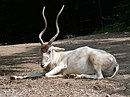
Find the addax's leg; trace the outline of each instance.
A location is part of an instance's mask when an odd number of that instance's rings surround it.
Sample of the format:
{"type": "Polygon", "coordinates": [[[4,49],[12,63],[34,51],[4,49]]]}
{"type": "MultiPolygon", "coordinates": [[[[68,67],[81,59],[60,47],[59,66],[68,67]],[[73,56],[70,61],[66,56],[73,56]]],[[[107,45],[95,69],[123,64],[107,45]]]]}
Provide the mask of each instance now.
{"type": "Polygon", "coordinates": [[[96,70],[97,73],[94,75],[81,74],[76,76],[76,79],[84,78],[95,79],[103,79],[104,78],[102,74],[101,69],[96,70]]]}
{"type": "Polygon", "coordinates": [[[83,74],[79,74],[81,75],[76,75],[75,79],[87,78],[92,79],[97,79],[97,75],[91,75],[83,74]]]}
{"type": "Polygon", "coordinates": [[[101,68],[100,68],[96,70],[97,74],[96,72],[97,78],[98,79],[103,79],[104,78],[102,73],[101,68]]]}
{"type": "Polygon", "coordinates": [[[64,75],[58,74],[64,69],[63,66],[58,66],[56,67],[44,75],[47,77],[54,77],[52,78],[57,77],[64,77],[64,75]],[[56,75],[57,74],[59,75],[56,75]]]}

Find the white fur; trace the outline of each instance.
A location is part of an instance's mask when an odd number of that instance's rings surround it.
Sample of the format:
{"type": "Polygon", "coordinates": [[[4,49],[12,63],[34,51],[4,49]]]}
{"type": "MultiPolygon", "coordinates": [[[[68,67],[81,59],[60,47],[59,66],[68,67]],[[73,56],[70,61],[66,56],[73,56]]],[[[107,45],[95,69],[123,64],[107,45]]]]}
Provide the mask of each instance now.
{"type": "Polygon", "coordinates": [[[114,56],[109,53],[106,52],[102,50],[96,49],[91,48],[86,46],[85,47],[81,47],[74,50],[67,51],[63,51],[59,52],[57,51],[64,50],[63,48],[62,48],[51,46],[46,53],[43,53],[42,64],[44,68],[47,68],[48,64],[49,65],[52,67],[50,71],[44,75],[47,77],[62,77],[66,75],[72,74],[76,74],[77,75],[76,78],[85,78],[100,79],[104,78],[102,71],[103,72],[107,72],[112,73],[111,76],[112,77],[114,77],[117,72],[119,68],[119,66],[114,56]],[[113,69],[116,68],[116,69],[114,72],[113,69]],[[62,72],[60,75],[59,73],[62,71],[62,72]],[[50,52],[50,53],[47,52],[51,51],[50,52]]]}

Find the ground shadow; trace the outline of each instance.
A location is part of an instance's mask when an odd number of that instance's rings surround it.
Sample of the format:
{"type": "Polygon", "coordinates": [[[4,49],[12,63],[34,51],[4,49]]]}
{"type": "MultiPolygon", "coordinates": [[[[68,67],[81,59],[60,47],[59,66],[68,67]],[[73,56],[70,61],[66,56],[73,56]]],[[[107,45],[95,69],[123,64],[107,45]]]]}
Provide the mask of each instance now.
{"type": "Polygon", "coordinates": [[[35,64],[39,64],[41,60],[40,52],[39,48],[41,47],[38,46],[32,46],[28,49],[27,47],[27,50],[23,51],[25,52],[10,54],[11,55],[1,56],[0,59],[0,74],[1,76],[5,75],[9,75],[13,74],[17,72],[26,72],[27,67],[24,67],[20,64],[29,64],[27,63],[32,64],[30,63],[35,64]]]}

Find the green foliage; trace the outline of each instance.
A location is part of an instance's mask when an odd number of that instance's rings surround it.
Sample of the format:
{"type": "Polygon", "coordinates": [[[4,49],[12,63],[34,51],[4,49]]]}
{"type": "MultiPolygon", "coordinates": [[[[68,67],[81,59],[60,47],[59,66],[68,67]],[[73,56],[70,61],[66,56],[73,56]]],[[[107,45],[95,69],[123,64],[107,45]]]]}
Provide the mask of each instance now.
{"type": "Polygon", "coordinates": [[[126,23],[124,22],[116,22],[116,23],[108,25],[100,29],[96,30],[95,30],[93,34],[106,33],[119,32],[123,32],[121,31],[126,32],[128,31],[129,33],[130,29],[130,26],[126,26],[126,23]]]}
{"type": "Polygon", "coordinates": [[[106,24],[104,24],[102,28],[97,29],[94,31],[94,35],[96,33],[104,33],[109,32],[107,33],[116,32],[121,32],[130,31],[130,9],[129,4],[130,6],[130,0],[122,0],[120,1],[118,0],[115,2],[114,9],[113,8],[114,12],[113,14],[109,14],[109,16],[107,16],[103,17],[103,22],[104,20],[106,24]]]}

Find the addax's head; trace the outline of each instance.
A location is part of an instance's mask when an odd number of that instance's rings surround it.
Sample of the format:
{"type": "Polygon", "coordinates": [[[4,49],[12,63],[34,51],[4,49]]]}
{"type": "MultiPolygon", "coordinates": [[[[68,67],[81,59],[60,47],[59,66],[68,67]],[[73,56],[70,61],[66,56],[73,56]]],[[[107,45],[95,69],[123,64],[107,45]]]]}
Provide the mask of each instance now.
{"type": "Polygon", "coordinates": [[[41,30],[41,34],[40,32],[39,37],[41,44],[42,59],[41,67],[46,68],[48,67],[49,69],[49,64],[51,64],[52,60],[53,59],[55,55],[54,54],[55,51],[61,51],[62,50],[63,51],[65,49],[61,48],[52,46],[52,44],[59,34],[58,20],[59,16],[61,13],[64,7],[64,4],[61,9],[57,15],[56,20],[56,25],[57,31],[56,35],[51,38],[49,42],[45,44],[42,39],[42,36],[45,31],[47,27],[47,22],[44,14],[45,8],[44,6],[43,8],[43,12],[42,12],[45,23],[45,28],[44,28],[42,32],[41,30]]]}
{"type": "Polygon", "coordinates": [[[47,67],[51,65],[52,61],[55,61],[53,60],[55,56],[56,58],[57,56],[55,52],[63,51],[66,49],[62,48],[56,47],[46,44],[44,45],[42,45],[41,48],[42,56],[42,60],[41,67],[44,68],[48,68],[46,67],[50,68],[51,67],[47,67]]]}

